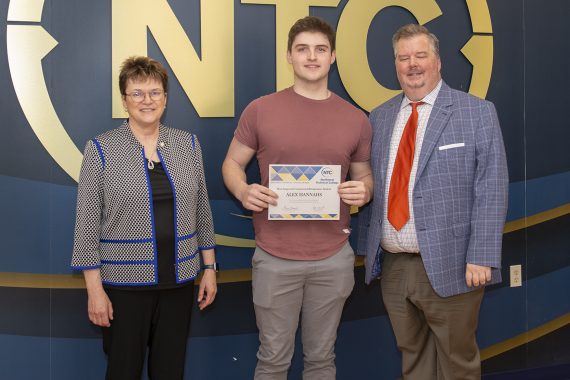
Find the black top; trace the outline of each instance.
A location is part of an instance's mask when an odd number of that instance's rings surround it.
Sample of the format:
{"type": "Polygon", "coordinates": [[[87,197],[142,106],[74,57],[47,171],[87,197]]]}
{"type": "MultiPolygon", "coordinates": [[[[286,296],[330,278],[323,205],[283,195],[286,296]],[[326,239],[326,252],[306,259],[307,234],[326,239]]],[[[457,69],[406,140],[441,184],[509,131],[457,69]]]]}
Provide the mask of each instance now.
{"type": "Polygon", "coordinates": [[[175,267],[175,251],[174,242],[175,238],[174,227],[174,208],[173,193],[171,185],[163,166],[161,162],[154,162],[154,170],[149,170],[149,177],[152,189],[154,216],[154,221],[157,246],[159,288],[176,286],[175,267]]]}
{"type": "Polygon", "coordinates": [[[148,170],[152,194],[154,221],[157,250],[158,274],[158,284],[154,285],[136,286],[122,286],[104,285],[108,288],[126,290],[134,290],[165,289],[179,287],[192,283],[192,281],[181,284],[176,284],[175,261],[174,201],[172,187],[167,175],[161,162],[154,162],[154,169],[148,170]]]}

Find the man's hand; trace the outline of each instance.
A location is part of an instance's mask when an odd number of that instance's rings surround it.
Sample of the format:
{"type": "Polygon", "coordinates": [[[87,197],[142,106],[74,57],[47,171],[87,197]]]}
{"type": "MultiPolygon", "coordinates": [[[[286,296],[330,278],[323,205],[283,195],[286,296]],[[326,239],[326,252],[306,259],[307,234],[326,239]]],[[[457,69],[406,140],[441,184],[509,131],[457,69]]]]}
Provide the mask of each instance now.
{"type": "Polygon", "coordinates": [[[244,208],[252,211],[259,212],[269,207],[269,205],[277,205],[277,194],[268,188],[258,184],[245,185],[240,192],[240,196],[238,197],[242,204],[244,208]]]}
{"type": "Polygon", "coordinates": [[[341,199],[346,205],[361,207],[368,203],[373,198],[373,180],[371,167],[369,161],[364,162],[351,162],[349,170],[351,180],[340,184],[338,187],[338,192],[341,199]]]}
{"type": "Polygon", "coordinates": [[[361,181],[346,181],[348,182],[341,183],[338,187],[338,192],[340,197],[343,202],[349,205],[359,207],[364,205],[370,201],[371,195],[368,187],[361,181]]]}
{"type": "Polygon", "coordinates": [[[491,275],[491,268],[486,266],[481,266],[474,264],[468,263],[466,267],[466,282],[468,287],[476,287],[484,285],[491,281],[492,276],[491,275]]]}
{"type": "Polygon", "coordinates": [[[244,208],[256,212],[264,211],[270,205],[276,205],[277,194],[266,187],[256,184],[248,185],[245,170],[247,165],[255,155],[256,151],[241,143],[234,137],[231,143],[222,167],[222,172],[225,185],[242,204],[244,208]]]}

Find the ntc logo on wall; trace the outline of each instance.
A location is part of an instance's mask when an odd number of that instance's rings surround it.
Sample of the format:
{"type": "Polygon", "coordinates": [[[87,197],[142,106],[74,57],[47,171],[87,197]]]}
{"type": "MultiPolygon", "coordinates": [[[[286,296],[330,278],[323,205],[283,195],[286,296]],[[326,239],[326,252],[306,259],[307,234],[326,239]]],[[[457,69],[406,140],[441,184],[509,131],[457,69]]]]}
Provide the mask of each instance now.
{"type": "MultiPolygon", "coordinates": [[[[112,37],[110,42],[112,77],[99,79],[108,82],[112,89],[112,118],[126,118],[116,80],[121,62],[127,57],[135,55],[147,55],[149,31],[156,42],[191,104],[200,118],[235,118],[235,64],[234,57],[235,34],[244,30],[235,28],[236,9],[235,0],[197,0],[200,26],[200,55],[190,40],[172,6],[176,1],[158,0],[113,0],[110,5],[112,37]]],[[[248,7],[274,5],[275,15],[275,81],[277,91],[292,85],[292,72],[286,60],[287,34],[290,27],[296,20],[309,14],[311,10],[338,8],[340,15],[337,22],[337,44],[336,49],[338,74],[347,93],[357,105],[368,111],[399,93],[382,85],[375,77],[369,63],[367,41],[374,18],[393,7],[404,9],[422,25],[445,16],[436,0],[342,0],[310,0],[242,0],[238,7],[248,7]]],[[[73,179],[78,180],[82,155],[57,115],[44,78],[42,61],[59,43],[42,27],[43,0],[13,0],[9,2],[7,34],[7,52],[11,76],[18,100],[29,124],[44,147],[61,168],[73,179]]],[[[482,98],[486,96],[489,87],[493,63],[493,41],[491,20],[486,0],[467,0],[462,5],[468,13],[472,35],[459,50],[472,65],[469,92],[482,98]]],[[[252,30],[257,27],[255,21],[244,25],[252,30]]],[[[75,37],[81,40],[81,32],[75,37]]]]}
{"type": "MultiPolygon", "coordinates": [[[[214,0],[201,2],[202,59],[200,59],[175,14],[166,0],[113,0],[112,5],[112,52],[113,78],[117,78],[120,64],[127,56],[147,54],[147,27],[152,33],[198,114],[202,117],[234,117],[234,0],[214,0]]],[[[12,24],[7,26],[7,46],[10,71],[18,99],[28,121],[42,144],[59,165],[74,179],[78,178],[81,154],[66,132],[53,107],[43,77],[41,61],[58,44],[41,25],[24,25],[12,24]]],[[[374,17],[385,8],[395,6],[407,9],[422,25],[443,15],[436,1],[392,0],[351,0],[344,6],[337,27],[337,63],[340,76],[347,92],[358,105],[369,111],[375,106],[397,94],[399,90],[390,90],[378,83],[368,65],[366,42],[369,27],[374,17]]],[[[486,0],[466,0],[474,34],[461,50],[474,67],[469,92],[482,98],[486,96],[492,71],[493,51],[492,27],[486,0]]],[[[292,82],[291,71],[285,59],[287,32],[295,20],[309,14],[309,7],[338,7],[340,0],[287,1],[269,0],[242,0],[242,4],[276,4],[276,67],[277,89],[288,87],[292,82]]],[[[9,5],[8,22],[25,22],[40,23],[44,2],[40,0],[12,0],[9,5]]],[[[116,80],[111,79],[113,87],[113,117],[125,117],[116,80]]]]}

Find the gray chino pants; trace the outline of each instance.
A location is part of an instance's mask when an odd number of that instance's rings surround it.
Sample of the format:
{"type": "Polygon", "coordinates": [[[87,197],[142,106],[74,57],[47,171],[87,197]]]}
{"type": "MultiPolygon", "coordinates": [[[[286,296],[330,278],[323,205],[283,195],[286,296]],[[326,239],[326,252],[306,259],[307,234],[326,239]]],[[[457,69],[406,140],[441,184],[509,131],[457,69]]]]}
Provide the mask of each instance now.
{"type": "Polygon", "coordinates": [[[282,380],[287,379],[287,373],[293,356],[295,336],[301,314],[302,341],[304,357],[303,379],[335,379],[336,373],[334,347],[337,335],[337,331],[345,301],[352,291],[354,284],[354,253],[348,241],[338,253],[326,259],[314,261],[301,261],[281,259],[271,255],[260,248],[256,248],[252,261],[253,267],[252,281],[253,297],[260,342],[260,346],[257,355],[258,361],[255,373],[255,380],[282,380]]]}

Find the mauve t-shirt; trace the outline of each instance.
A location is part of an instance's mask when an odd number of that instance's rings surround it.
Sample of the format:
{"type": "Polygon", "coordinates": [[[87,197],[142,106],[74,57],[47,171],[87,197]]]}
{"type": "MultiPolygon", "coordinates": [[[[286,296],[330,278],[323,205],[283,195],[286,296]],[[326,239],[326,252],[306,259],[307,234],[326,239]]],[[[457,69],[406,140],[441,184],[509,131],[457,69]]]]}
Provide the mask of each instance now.
{"type": "MultiPolygon", "coordinates": [[[[346,179],[351,162],[364,162],[370,160],[371,126],[365,113],[333,93],[326,100],[315,100],[304,97],[294,92],[293,87],[259,98],[250,103],[243,112],[234,136],[241,143],[255,150],[260,169],[261,182],[262,186],[268,186],[269,164],[342,165],[341,178],[346,179]]],[[[257,245],[268,253],[281,258],[296,260],[319,260],[332,256],[340,250],[348,238],[350,221],[350,207],[341,201],[340,219],[335,221],[321,220],[268,220],[267,210],[260,212],[254,212],[253,219],[257,245]]]]}

